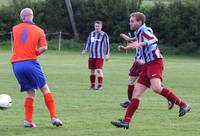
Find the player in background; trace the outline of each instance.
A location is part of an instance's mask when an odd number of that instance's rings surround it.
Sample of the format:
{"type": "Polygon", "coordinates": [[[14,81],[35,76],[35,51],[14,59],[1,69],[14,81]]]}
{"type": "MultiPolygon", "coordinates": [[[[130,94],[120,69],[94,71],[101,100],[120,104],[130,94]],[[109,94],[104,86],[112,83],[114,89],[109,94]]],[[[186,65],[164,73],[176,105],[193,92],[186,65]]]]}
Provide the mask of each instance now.
{"type": "Polygon", "coordinates": [[[90,70],[90,81],[91,85],[90,88],[93,89],[102,90],[103,88],[103,66],[104,60],[105,58],[107,62],[108,61],[110,56],[110,51],[109,38],[107,34],[103,31],[102,30],[103,25],[102,21],[97,20],[94,24],[94,28],[95,30],[90,33],[87,39],[86,45],[85,46],[82,52],[82,55],[85,55],[89,47],[89,54],[88,67],[90,70]],[[96,76],[99,76],[97,77],[98,81],[98,85],[96,89],[96,76]]]}
{"type": "Polygon", "coordinates": [[[123,119],[122,119],[111,121],[111,124],[117,127],[122,128],[128,129],[132,118],[137,109],[138,109],[141,98],[144,93],[146,89],[151,87],[154,92],[161,95],[171,102],[179,106],[180,108],[179,113],[179,117],[183,117],[186,113],[190,111],[191,107],[192,106],[188,105],[178,97],[172,91],[167,88],[166,88],[161,84],[162,80],[163,68],[164,70],[163,63],[163,57],[160,52],[157,44],[158,40],[155,36],[155,35],[149,32],[145,24],[146,18],[146,17],[143,13],[139,12],[135,12],[131,14],[130,21],[130,26],[134,31],[135,29],[135,36],[137,39],[137,41],[129,44],[129,46],[134,46],[132,47],[141,49],[139,51],[141,55],[141,57],[144,61],[141,72],[135,85],[131,102],[127,109],[126,113],[123,119]]]}
{"type": "Polygon", "coordinates": [[[21,92],[27,92],[27,95],[24,102],[25,114],[24,127],[27,128],[32,128],[36,127],[32,120],[32,116],[34,109],[34,102],[37,88],[38,89],[40,89],[44,97],[44,101],[48,110],[50,114],[51,119],[51,123],[56,126],[62,126],[62,121],[56,117],[56,108],[53,96],[47,84],[45,75],[44,74],[40,65],[37,60],[37,57],[45,52],[48,48],[46,38],[44,31],[33,23],[33,13],[32,9],[28,8],[24,8],[20,13],[20,18],[22,22],[19,24],[13,27],[13,41],[14,39],[13,53],[11,58],[11,62],[13,67],[13,71],[17,80],[20,85],[21,89],[21,92]]]}

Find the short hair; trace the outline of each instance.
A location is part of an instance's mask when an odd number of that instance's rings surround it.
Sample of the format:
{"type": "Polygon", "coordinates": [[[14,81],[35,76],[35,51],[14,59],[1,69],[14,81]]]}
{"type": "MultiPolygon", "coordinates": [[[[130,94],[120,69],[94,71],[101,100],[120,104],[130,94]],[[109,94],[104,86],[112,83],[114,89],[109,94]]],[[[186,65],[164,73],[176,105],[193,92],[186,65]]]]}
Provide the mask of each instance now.
{"type": "Polygon", "coordinates": [[[21,10],[20,14],[20,18],[23,20],[28,16],[32,16],[31,18],[33,18],[33,14],[33,12],[31,8],[25,8],[21,10]]]}
{"type": "Polygon", "coordinates": [[[134,17],[138,20],[136,21],[141,21],[143,25],[146,21],[146,15],[145,17],[144,13],[140,12],[134,12],[130,14],[130,18],[133,17],[134,17]]]}
{"type": "Polygon", "coordinates": [[[93,23],[96,24],[101,24],[103,27],[103,22],[101,20],[97,20],[93,23]]]}

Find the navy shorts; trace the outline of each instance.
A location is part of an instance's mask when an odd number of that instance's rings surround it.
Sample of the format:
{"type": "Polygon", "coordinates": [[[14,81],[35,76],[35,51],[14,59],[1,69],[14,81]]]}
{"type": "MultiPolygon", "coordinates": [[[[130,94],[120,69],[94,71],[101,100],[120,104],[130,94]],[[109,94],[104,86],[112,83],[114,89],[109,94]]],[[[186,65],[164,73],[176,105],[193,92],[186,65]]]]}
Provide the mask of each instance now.
{"type": "Polygon", "coordinates": [[[21,88],[21,92],[27,91],[31,89],[38,89],[42,87],[46,84],[46,78],[39,63],[35,60],[26,60],[28,61],[17,62],[13,63],[13,71],[17,80],[20,85],[21,88]]]}

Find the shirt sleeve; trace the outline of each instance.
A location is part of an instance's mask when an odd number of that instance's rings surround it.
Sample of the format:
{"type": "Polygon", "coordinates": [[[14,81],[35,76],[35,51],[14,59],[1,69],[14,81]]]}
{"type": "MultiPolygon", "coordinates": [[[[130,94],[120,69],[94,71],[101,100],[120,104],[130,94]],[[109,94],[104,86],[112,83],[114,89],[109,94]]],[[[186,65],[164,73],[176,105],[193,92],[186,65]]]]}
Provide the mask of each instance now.
{"type": "Polygon", "coordinates": [[[106,49],[106,55],[110,56],[110,47],[109,38],[107,34],[105,34],[104,42],[106,49]]]}
{"type": "Polygon", "coordinates": [[[87,39],[86,45],[85,45],[83,50],[86,51],[87,51],[87,50],[91,43],[91,33],[90,33],[87,39]]]}
{"type": "Polygon", "coordinates": [[[39,40],[38,42],[40,47],[47,46],[48,46],[46,38],[46,36],[43,30],[41,30],[39,40]]]}
{"type": "Polygon", "coordinates": [[[149,46],[150,46],[157,43],[158,41],[158,40],[154,34],[147,30],[146,29],[143,33],[143,38],[145,43],[146,41],[148,47],[149,46]]]}

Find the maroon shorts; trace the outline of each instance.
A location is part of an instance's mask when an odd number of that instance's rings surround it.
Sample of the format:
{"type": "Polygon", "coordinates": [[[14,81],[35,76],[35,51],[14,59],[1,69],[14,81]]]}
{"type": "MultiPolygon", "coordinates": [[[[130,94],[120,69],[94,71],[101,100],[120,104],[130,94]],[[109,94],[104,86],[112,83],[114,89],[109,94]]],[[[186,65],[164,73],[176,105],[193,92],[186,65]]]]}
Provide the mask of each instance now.
{"type": "Polygon", "coordinates": [[[162,79],[163,81],[162,76],[164,67],[163,66],[163,59],[160,59],[153,61],[143,65],[142,68],[141,72],[139,76],[138,83],[142,84],[149,88],[150,88],[151,84],[150,85],[150,80],[153,78],[160,78],[162,82],[162,79]]]}
{"type": "Polygon", "coordinates": [[[103,67],[103,65],[104,59],[96,58],[89,58],[88,63],[88,68],[91,69],[102,69],[103,67]]]}
{"type": "Polygon", "coordinates": [[[136,61],[134,61],[134,62],[129,70],[129,76],[133,76],[138,77],[141,71],[142,65],[140,64],[136,61]]]}

